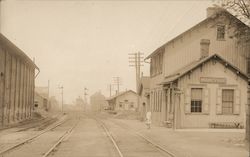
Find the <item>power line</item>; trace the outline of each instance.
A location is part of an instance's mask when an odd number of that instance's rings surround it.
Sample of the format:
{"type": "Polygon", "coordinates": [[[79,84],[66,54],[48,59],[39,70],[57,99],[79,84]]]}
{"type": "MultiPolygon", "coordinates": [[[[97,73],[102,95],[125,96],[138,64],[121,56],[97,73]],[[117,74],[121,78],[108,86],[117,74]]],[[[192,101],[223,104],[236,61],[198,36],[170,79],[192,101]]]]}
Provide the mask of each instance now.
{"type": "Polygon", "coordinates": [[[121,92],[120,91],[120,85],[122,85],[121,77],[113,77],[114,85],[118,86],[117,87],[117,93],[121,92]]]}
{"type": "Polygon", "coordinates": [[[88,92],[87,94],[88,89],[86,87],[85,86],[84,89],[84,111],[86,111],[87,99],[88,92]]]}
{"type": "Polygon", "coordinates": [[[61,86],[60,86],[57,88],[61,89],[62,103],[62,112],[64,112],[64,94],[63,89],[64,89],[63,85],[61,86]]]}
{"type": "Polygon", "coordinates": [[[143,61],[144,57],[143,56],[144,54],[140,52],[136,52],[138,53],[129,53],[128,56],[129,54],[128,60],[129,58],[129,66],[131,67],[135,67],[136,75],[136,90],[138,93],[139,88],[140,76],[140,67],[143,66],[143,61]]]}
{"type": "Polygon", "coordinates": [[[112,84],[108,84],[107,87],[108,90],[111,98],[112,95],[112,92],[113,88],[112,84]]]}

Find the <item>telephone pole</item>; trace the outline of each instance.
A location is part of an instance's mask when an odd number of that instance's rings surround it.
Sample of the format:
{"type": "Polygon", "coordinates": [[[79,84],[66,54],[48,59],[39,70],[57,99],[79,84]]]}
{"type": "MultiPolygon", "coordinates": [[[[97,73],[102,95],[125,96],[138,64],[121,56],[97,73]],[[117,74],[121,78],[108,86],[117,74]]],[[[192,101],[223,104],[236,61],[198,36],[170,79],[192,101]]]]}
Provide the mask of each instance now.
{"type": "Polygon", "coordinates": [[[85,86],[84,89],[84,111],[86,112],[87,101],[87,97],[88,93],[87,92],[88,90],[85,86]]]}
{"type": "Polygon", "coordinates": [[[121,83],[122,85],[121,78],[119,77],[113,77],[114,81],[114,84],[117,85],[117,93],[119,93],[120,87],[121,83]]]}
{"type": "Polygon", "coordinates": [[[64,97],[63,93],[64,95],[63,91],[64,87],[62,86],[60,86],[59,89],[61,89],[62,101],[62,112],[64,112],[64,101],[63,103],[64,99],[64,97]]]}
{"type": "Polygon", "coordinates": [[[108,84],[108,89],[110,94],[110,98],[112,96],[112,92],[113,88],[112,89],[112,84],[108,84]]]}
{"type": "Polygon", "coordinates": [[[140,76],[140,67],[143,66],[143,53],[138,52],[136,53],[131,53],[127,54],[129,55],[129,66],[131,67],[135,67],[136,77],[136,92],[138,93],[139,88],[140,76]]]}
{"type": "Polygon", "coordinates": [[[48,99],[47,106],[48,111],[51,107],[50,104],[50,80],[48,80],[48,92],[47,90],[48,94],[48,98],[47,96],[48,99]]]}

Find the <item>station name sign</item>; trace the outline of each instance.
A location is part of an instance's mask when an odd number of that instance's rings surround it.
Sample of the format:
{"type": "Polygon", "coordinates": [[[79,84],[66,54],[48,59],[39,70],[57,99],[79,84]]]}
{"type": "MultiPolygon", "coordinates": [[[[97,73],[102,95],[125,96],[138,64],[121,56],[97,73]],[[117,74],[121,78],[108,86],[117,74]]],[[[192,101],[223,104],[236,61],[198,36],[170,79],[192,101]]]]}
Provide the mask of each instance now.
{"type": "Polygon", "coordinates": [[[222,78],[208,77],[200,77],[200,82],[202,83],[206,83],[221,84],[226,84],[226,78],[222,78]]]}

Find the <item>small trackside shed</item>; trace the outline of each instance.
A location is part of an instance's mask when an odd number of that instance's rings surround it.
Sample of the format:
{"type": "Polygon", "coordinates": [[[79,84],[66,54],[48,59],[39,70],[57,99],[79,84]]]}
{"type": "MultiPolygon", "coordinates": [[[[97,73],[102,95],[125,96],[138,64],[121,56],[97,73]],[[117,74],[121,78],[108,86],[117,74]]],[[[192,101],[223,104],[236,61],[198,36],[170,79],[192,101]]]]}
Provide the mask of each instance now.
{"type": "Polygon", "coordinates": [[[32,60],[21,50],[17,47],[3,35],[0,33],[0,126],[9,125],[7,124],[15,123],[27,119],[31,118],[31,115],[34,102],[35,75],[35,69],[39,70],[32,60]]]}

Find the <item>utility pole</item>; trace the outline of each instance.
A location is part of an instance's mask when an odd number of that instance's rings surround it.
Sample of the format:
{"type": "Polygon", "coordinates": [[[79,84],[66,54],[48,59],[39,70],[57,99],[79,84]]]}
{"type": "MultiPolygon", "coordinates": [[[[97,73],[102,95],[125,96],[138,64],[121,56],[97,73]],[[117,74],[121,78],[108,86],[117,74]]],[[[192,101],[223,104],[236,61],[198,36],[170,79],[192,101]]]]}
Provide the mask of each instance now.
{"type": "Polygon", "coordinates": [[[110,94],[110,98],[112,95],[112,84],[108,84],[108,89],[110,94]]]}
{"type": "Polygon", "coordinates": [[[249,157],[250,157],[250,76],[248,73],[248,82],[247,97],[247,104],[248,108],[247,106],[248,109],[246,117],[246,138],[248,141],[249,149],[248,147],[249,151],[249,157]]]}
{"type": "Polygon", "coordinates": [[[48,98],[47,96],[48,101],[47,104],[48,102],[47,107],[48,111],[49,110],[50,104],[50,95],[49,97],[50,93],[50,80],[48,80],[48,89],[47,94],[48,92],[48,98]]]}
{"type": "Polygon", "coordinates": [[[140,67],[143,66],[143,53],[138,52],[136,53],[131,53],[127,54],[129,55],[129,66],[131,67],[135,67],[136,77],[136,91],[138,94],[139,90],[138,92],[139,88],[140,76],[140,67]]]}
{"type": "Polygon", "coordinates": [[[88,90],[85,86],[84,89],[84,111],[86,112],[87,101],[87,97],[88,93],[87,92],[88,90]]]}
{"type": "Polygon", "coordinates": [[[117,85],[117,93],[119,93],[120,89],[119,89],[121,84],[122,84],[121,82],[121,78],[119,77],[113,77],[114,81],[114,84],[117,85]]]}
{"type": "Polygon", "coordinates": [[[64,101],[63,96],[63,91],[64,87],[62,86],[60,86],[59,89],[63,90],[61,91],[62,99],[62,112],[64,112],[64,104],[63,99],[64,101]]]}
{"type": "MultiPolygon", "coordinates": [[[[139,92],[140,75],[140,67],[143,66],[143,61],[142,63],[143,57],[143,53],[138,52],[136,53],[131,53],[127,54],[129,55],[129,66],[131,67],[135,67],[136,77],[136,93],[138,94],[139,92]]],[[[139,105],[140,107],[140,100],[138,95],[137,96],[137,104],[140,109],[139,105]]]]}

